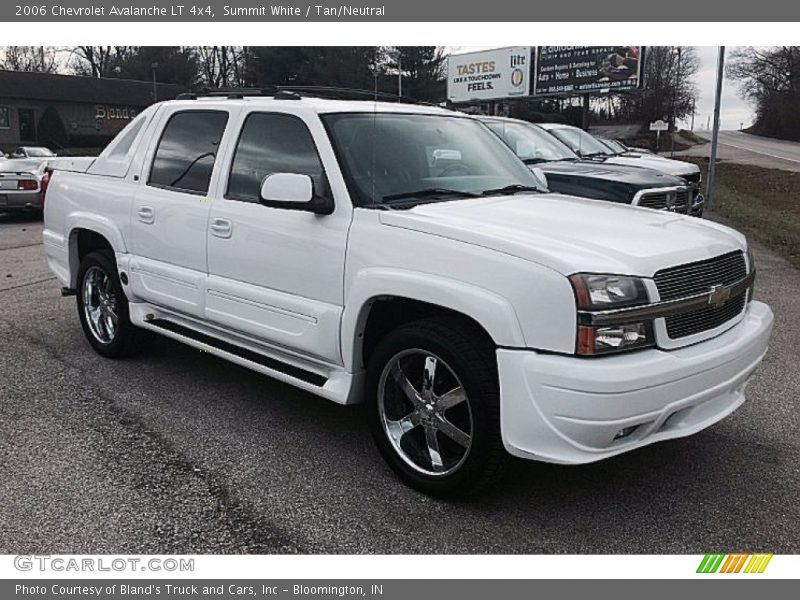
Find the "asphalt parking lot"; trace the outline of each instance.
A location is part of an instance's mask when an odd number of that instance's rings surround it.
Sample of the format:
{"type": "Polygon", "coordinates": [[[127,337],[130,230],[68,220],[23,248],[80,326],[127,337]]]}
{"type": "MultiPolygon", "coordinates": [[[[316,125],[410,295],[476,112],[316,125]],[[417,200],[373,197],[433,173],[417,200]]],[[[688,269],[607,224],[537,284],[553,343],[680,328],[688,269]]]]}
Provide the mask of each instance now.
{"type": "Polygon", "coordinates": [[[771,351],[749,386],[748,403],[726,420],[690,438],[663,443],[590,466],[566,467],[513,461],[499,486],[459,502],[440,502],[414,492],[397,481],[373,449],[358,407],[343,408],[167,339],[160,339],[149,353],[128,361],[110,361],[95,355],[82,335],[73,298],[63,298],[43,259],[40,221],[0,215],[0,553],[609,553],[800,552],[800,301],[800,272],[762,247],[754,248],[759,274],[757,296],[774,306],[776,323],[771,351]]]}

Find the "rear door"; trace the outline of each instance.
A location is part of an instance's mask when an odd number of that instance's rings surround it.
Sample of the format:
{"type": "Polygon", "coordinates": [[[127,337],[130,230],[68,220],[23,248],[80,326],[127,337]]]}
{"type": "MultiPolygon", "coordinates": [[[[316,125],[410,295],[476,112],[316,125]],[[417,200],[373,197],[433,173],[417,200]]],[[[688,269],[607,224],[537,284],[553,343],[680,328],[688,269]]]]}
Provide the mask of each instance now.
{"type": "Polygon", "coordinates": [[[305,211],[263,206],[259,200],[261,183],[269,173],[297,173],[311,176],[316,194],[334,198],[329,180],[341,181],[341,176],[325,132],[316,114],[309,115],[254,111],[246,115],[232,157],[226,161],[225,175],[209,216],[208,244],[209,274],[206,302],[206,317],[229,328],[281,348],[297,351],[333,363],[341,363],[339,344],[339,324],[342,311],[345,248],[352,210],[348,202],[338,201],[331,215],[320,215],[305,211]]]}
{"type": "Polygon", "coordinates": [[[215,164],[231,115],[227,109],[192,109],[176,106],[169,108],[162,117],[161,136],[149,149],[142,175],[145,184],[139,186],[132,205],[131,224],[131,271],[133,292],[140,299],[186,314],[202,317],[207,273],[206,248],[206,232],[209,207],[209,192],[218,176],[215,164]]]}

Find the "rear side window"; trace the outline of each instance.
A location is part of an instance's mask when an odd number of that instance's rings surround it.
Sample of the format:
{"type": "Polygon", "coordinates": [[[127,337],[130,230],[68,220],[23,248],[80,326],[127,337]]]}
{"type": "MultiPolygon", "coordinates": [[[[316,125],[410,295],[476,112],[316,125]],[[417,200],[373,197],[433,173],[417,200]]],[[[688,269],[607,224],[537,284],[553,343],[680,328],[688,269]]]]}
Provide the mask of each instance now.
{"type": "Polygon", "coordinates": [[[326,177],[311,134],[304,122],[297,117],[283,114],[253,113],[246,118],[236,149],[232,164],[226,197],[230,199],[252,202],[259,202],[261,184],[266,176],[272,173],[292,173],[309,175],[314,183],[314,191],[317,196],[328,197],[330,196],[326,177]]]}
{"type": "Polygon", "coordinates": [[[174,114],[170,119],[165,128],[156,151],[148,183],[153,186],[169,188],[194,193],[207,193],[215,161],[228,118],[228,113],[220,111],[188,111],[174,114]]]}

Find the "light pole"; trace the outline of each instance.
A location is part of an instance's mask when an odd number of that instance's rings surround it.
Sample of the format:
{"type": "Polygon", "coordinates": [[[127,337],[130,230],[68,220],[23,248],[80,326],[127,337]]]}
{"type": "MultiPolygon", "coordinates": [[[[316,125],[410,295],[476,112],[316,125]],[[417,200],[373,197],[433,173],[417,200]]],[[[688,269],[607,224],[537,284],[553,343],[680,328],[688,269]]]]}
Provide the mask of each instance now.
{"type": "Polygon", "coordinates": [[[707,188],[707,201],[709,210],[713,210],[713,199],[715,184],[716,161],[719,129],[720,125],[720,111],[722,87],[723,83],[725,54],[725,47],[720,45],[718,53],[714,116],[708,181],[707,188]]]}
{"type": "Polygon", "coordinates": [[[676,99],[680,82],[681,57],[682,51],[682,47],[672,47],[672,54],[677,56],[677,65],[675,87],[674,85],[672,96],[672,126],[671,145],[670,156],[674,156],[675,137],[677,130],[676,99]]]}
{"type": "Polygon", "coordinates": [[[158,102],[157,93],[156,72],[159,65],[159,62],[152,62],[151,65],[152,72],[153,92],[154,102],[158,102]]]}
{"type": "Polygon", "coordinates": [[[401,101],[402,97],[402,68],[401,53],[399,49],[395,47],[396,48],[388,52],[389,57],[395,60],[397,64],[398,76],[398,101],[401,101]]]}

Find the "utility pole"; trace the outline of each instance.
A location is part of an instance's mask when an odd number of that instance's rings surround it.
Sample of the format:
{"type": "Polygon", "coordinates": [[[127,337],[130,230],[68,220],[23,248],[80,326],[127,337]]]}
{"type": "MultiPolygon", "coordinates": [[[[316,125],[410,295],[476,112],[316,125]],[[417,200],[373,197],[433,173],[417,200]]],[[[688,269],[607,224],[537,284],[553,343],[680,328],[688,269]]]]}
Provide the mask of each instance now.
{"type": "Polygon", "coordinates": [[[590,108],[590,94],[586,93],[583,97],[582,118],[582,129],[587,130],[589,126],[590,108]]]}
{"type": "Polygon", "coordinates": [[[711,148],[711,153],[709,165],[709,172],[707,188],[707,202],[709,210],[713,210],[713,197],[715,186],[715,178],[717,151],[720,122],[720,111],[721,99],[724,71],[725,47],[720,45],[718,53],[716,90],[715,97],[714,118],[711,148]]]}
{"type": "Polygon", "coordinates": [[[156,71],[159,65],[159,62],[152,62],[151,65],[152,72],[153,94],[154,102],[158,102],[157,92],[156,71]]]}
{"type": "Polygon", "coordinates": [[[671,142],[670,157],[674,156],[675,136],[677,132],[677,122],[676,105],[678,89],[680,84],[680,76],[682,49],[681,47],[674,47],[672,50],[673,55],[677,55],[677,64],[675,85],[673,89],[672,98],[672,105],[671,109],[672,115],[672,129],[671,142]]]}

